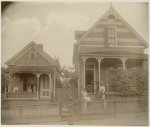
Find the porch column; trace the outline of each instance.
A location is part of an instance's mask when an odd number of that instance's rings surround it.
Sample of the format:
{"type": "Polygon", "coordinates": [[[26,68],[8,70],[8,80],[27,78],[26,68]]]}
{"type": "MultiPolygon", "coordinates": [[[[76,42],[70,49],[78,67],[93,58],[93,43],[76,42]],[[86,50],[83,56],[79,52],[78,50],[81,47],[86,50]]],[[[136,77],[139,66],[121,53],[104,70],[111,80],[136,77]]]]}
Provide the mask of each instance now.
{"type": "Polygon", "coordinates": [[[51,96],[52,88],[51,84],[52,86],[51,79],[51,73],[48,73],[49,79],[49,95],[50,93],[49,98],[51,101],[51,96]]]}
{"type": "Polygon", "coordinates": [[[5,88],[4,95],[4,99],[6,99],[6,82],[5,84],[5,88]]]}
{"type": "Polygon", "coordinates": [[[8,89],[8,93],[13,92],[12,85],[13,79],[12,75],[14,74],[9,74],[9,82],[8,89]]]}
{"type": "Polygon", "coordinates": [[[77,65],[78,73],[78,96],[80,96],[80,92],[81,84],[81,79],[80,66],[80,62],[78,60],[78,67],[77,65]]]}
{"type": "Polygon", "coordinates": [[[5,73],[5,89],[4,94],[4,99],[6,99],[7,90],[6,92],[6,90],[7,86],[6,85],[7,85],[9,84],[6,84],[6,78],[7,78],[5,73]]]}
{"type": "Polygon", "coordinates": [[[122,61],[123,65],[123,69],[126,69],[125,63],[128,58],[120,58],[122,61]]]}
{"type": "MultiPolygon", "coordinates": [[[[101,75],[101,67],[100,69],[101,60],[104,58],[99,57],[95,58],[98,60],[99,72],[99,88],[100,88],[101,82],[101,77],[100,79],[101,75]]],[[[99,90],[100,90],[100,89],[99,89],[99,90]]]]}
{"type": "Polygon", "coordinates": [[[83,86],[85,89],[85,63],[88,57],[84,56],[82,57],[83,65],[83,86]]]}
{"type": "Polygon", "coordinates": [[[36,74],[37,80],[37,101],[39,99],[40,93],[39,82],[40,74],[36,74]]]}
{"type": "Polygon", "coordinates": [[[56,85],[56,73],[54,69],[54,96],[53,97],[55,98],[53,98],[55,102],[56,97],[55,99],[56,95],[55,96],[56,91],[55,93],[56,87],[55,89],[56,85]]]}

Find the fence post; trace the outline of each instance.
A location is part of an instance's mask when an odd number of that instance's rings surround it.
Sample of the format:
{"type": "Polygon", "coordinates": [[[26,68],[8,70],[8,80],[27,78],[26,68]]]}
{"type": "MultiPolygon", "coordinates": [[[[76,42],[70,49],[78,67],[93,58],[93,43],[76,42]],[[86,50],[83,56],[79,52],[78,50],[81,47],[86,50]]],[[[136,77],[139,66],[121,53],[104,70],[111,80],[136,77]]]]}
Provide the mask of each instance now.
{"type": "Polygon", "coordinates": [[[20,118],[22,118],[22,106],[20,104],[20,118]]]}
{"type": "Polygon", "coordinates": [[[115,114],[114,113],[116,119],[117,117],[117,112],[116,101],[114,99],[114,102],[115,114]]]}
{"type": "Polygon", "coordinates": [[[59,102],[59,116],[62,117],[62,104],[63,103],[59,102]]]}
{"type": "Polygon", "coordinates": [[[72,105],[73,107],[72,100],[71,98],[69,103],[68,110],[68,125],[73,125],[73,115],[72,117],[73,114],[72,107],[73,109],[72,105]]]}

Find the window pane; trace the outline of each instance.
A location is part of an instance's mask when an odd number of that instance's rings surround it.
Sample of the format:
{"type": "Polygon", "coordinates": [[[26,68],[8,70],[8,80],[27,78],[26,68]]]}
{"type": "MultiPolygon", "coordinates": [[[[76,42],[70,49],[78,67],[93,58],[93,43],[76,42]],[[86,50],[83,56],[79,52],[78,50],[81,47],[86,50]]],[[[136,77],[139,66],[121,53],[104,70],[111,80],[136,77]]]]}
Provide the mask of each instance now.
{"type": "Polygon", "coordinates": [[[45,90],[45,78],[43,76],[43,87],[45,90]]]}
{"type": "Polygon", "coordinates": [[[109,28],[108,31],[108,37],[115,37],[115,29],[113,28],[109,28]]]}
{"type": "Polygon", "coordinates": [[[45,91],[43,91],[43,96],[45,96],[45,91]]]}
{"type": "Polygon", "coordinates": [[[46,96],[49,96],[49,92],[48,90],[46,96]]]}
{"type": "Polygon", "coordinates": [[[49,89],[49,79],[47,77],[47,89],[49,89]]]}

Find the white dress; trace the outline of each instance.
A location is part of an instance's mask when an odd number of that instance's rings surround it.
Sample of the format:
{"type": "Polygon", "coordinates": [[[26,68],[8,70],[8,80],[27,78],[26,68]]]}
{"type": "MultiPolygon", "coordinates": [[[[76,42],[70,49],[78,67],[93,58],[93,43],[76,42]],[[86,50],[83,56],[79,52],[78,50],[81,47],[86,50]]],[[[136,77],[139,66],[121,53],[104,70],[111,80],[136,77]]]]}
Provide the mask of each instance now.
{"type": "Polygon", "coordinates": [[[105,86],[100,86],[100,93],[102,93],[102,99],[105,100],[105,86]]]}

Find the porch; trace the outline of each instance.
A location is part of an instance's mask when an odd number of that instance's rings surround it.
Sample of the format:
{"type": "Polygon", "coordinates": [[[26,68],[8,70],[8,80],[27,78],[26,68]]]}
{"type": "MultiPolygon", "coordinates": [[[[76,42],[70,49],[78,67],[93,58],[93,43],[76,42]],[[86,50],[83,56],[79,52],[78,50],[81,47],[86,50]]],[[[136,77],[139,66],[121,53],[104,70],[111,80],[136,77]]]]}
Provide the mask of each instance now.
{"type": "Polygon", "coordinates": [[[9,81],[5,88],[4,100],[37,100],[42,99],[51,100],[55,100],[55,90],[54,86],[55,82],[55,78],[54,73],[50,72],[51,73],[38,73],[20,72],[17,72],[13,73],[8,73],[9,81]]]}
{"type": "Polygon", "coordinates": [[[130,56],[126,57],[114,57],[110,56],[100,57],[95,55],[95,56],[86,55],[81,57],[80,68],[79,67],[78,75],[80,75],[79,80],[80,81],[78,89],[78,93],[80,96],[81,92],[81,89],[84,88],[87,92],[90,97],[97,94],[99,92],[99,88],[101,84],[101,82],[104,82],[105,86],[105,92],[107,97],[112,96],[118,95],[119,93],[114,92],[112,84],[113,84],[112,77],[113,74],[111,72],[112,69],[116,69],[121,68],[125,70],[136,67],[141,69],[142,70],[141,72],[142,74],[145,68],[146,57],[135,57],[135,58],[130,56]]]}

